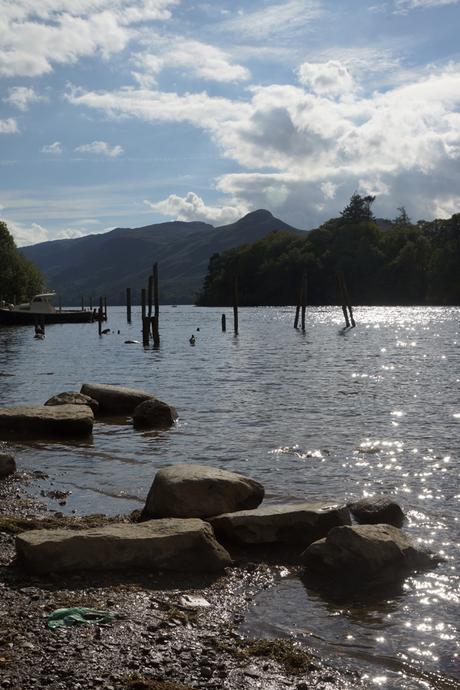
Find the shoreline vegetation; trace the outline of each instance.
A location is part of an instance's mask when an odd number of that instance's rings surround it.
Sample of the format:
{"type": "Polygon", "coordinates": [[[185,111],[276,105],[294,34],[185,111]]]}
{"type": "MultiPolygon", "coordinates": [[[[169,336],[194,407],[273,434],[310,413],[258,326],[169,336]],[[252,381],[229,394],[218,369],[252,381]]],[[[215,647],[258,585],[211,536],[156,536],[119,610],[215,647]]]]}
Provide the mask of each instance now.
{"type": "Polygon", "coordinates": [[[308,275],[308,306],[334,305],[339,303],[336,282],[336,273],[343,272],[354,305],[373,306],[451,306],[460,304],[460,212],[445,220],[411,222],[404,208],[399,209],[399,216],[393,221],[376,219],[370,209],[375,197],[363,197],[355,193],[339,218],[329,220],[317,229],[302,233],[285,230],[271,233],[261,240],[212,256],[202,290],[196,301],[196,306],[231,306],[235,275],[238,279],[239,306],[281,306],[297,304],[300,283],[304,274],[308,275]]]}

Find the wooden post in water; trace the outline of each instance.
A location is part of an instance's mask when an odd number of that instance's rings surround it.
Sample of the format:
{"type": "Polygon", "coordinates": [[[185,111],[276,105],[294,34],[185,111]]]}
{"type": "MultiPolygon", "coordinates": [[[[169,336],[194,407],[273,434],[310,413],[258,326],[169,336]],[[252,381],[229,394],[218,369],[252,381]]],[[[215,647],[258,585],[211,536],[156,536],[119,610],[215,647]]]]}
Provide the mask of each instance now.
{"type": "Polygon", "coordinates": [[[236,273],[234,277],[233,288],[233,304],[234,326],[234,335],[237,336],[238,334],[238,280],[238,276],[236,273]]]}
{"type": "Polygon", "coordinates": [[[222,332],[226,332],[226,315],[224,314],[222,314],[221,319],[221,324],[222,332]]]}
{"type": "Polygon", "coordinates": [[[126,297],[127,317],[127,321],[130,325],[131,321],[131,288],[126,288],[126,297]]]}
{"type": "Polygon", "coordinates": [[[148,347],[149,343],[149,323],[148,319],[146,315],[146,289],[142,287],[141,294],[141,309],[142,325],[142,329],[143,345],[148,347]]]}
{"type": "Polygon", "coordinates": [[[301,299],[301,327],[303,332],[305,332],[305,320],[306,312],[307,290],[307,274],[305,270],[302,276],[301,299]]]}
{"type": "Polygon", "coordinates": [[[107,298],[108,297],[104,296],[104,320],[106,321],[108,320],[107,309],[107,298]]]}
{"type": "Polygon", "coordinates": [[[347,287],[344,274],[345,273],[341,272],[341,279],[343,292],[345,300],[345,305],[348,309],[351,325],[354,328],[356,325],[354,318],[353,311],[351,304],[351,299],[347,287]]]}
{"type": "Polygon", "coordinates": [[[337,283],[337,287],[339,299],[344,317],[346,326],[344,327],[348,328],[351,326],[350,321],[348,317],[347,306],[347,300],[345,292],[345,284],[342,271],[337,271],[336,277],[337,283]]]}
{"type": "Polygon", "coordinates": [[[99,299],[98,324],[98,333],[100,337],[102,335],[102,331],[103,311],[103,299],[101,296],[99,299]]]}
{"type": "Polygon", "coordinates": [[[81,300],[81,310],[84,311],[84,298],[82,295],[81,300]]]}
{"type": "Polygon", "coordinates": [[[153,289],[154,311],[154,315],[152,323],[153,341],[154,347],[158,348],[160,345],[159,322],[159,287],[158,268],[158,264],[156,261],[153,267],[153,289]]]}

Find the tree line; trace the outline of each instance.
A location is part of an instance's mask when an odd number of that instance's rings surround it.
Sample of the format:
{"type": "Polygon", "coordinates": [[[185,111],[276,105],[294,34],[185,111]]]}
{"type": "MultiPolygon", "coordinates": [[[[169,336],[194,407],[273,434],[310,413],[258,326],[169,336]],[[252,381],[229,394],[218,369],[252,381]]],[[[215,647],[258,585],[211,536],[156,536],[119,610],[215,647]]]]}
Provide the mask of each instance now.
{"type": "Polygon", "coordinates": [[[43,288],[43,277],[37,267],[27,260],[17,248],[5,222],[0,221],[0,298],[8,303],[17,303],[27,300],[35,294],[40,293],[43,288]]]}
{"type": "Polygon", "coordinates": [[[296,304],[302,275],[306,270],[308,277],[308,303],[314,305],[338,304],[336,273],[343,270],[353,303],[363,305],[460,305],[460,212],[445,220],[411,222],[404,208],[400,208],[398,216],[392,220],[377,220],[372,213],[373,196],[364,197],[355,193],[338,218],[330,219],[318,228],[309,232],[275,231],[256,243],[242,246],[211,257],[201,293],[197,297],[196,303],[201,306],[227,306],[232,304],[234,277],[238,276],[239,303],[243,306],[296,304]]]}

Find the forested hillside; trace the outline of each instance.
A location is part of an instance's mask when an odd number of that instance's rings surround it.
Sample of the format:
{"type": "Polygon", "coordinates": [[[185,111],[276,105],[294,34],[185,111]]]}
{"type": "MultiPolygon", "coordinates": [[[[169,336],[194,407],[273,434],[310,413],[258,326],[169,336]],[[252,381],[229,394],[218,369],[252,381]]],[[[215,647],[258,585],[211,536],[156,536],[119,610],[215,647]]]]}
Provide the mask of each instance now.
{"type": "Polygon", "coordinates": [[[362,197],[356,193],[339,217],[329,220],[319,228],[303,234],[286,231],[272,233],[260,241],[211,257],[208,273],[197,303],[201,305],[230,305],[232,301],[234,275],[238,275],[240,305],[279,305],[296,303],[301,277],[304,270],[308,271],[308,303],[313,305],[337,304],[336,272],[343,269],[353,303],[365,305],[460,305],[460,212],[445,220],[411,222],[403,207],[394,221],[376,222],[371,210],[373,197],[362,197]]]}
{"type": "Polygon", "coordinates": [[[17,248],[5,222],[0,221],[0,299],[10,303],[23,301],[42,290],[43,286],[43,279],[38,269],[29,261],[25,258],[17,248]]]}

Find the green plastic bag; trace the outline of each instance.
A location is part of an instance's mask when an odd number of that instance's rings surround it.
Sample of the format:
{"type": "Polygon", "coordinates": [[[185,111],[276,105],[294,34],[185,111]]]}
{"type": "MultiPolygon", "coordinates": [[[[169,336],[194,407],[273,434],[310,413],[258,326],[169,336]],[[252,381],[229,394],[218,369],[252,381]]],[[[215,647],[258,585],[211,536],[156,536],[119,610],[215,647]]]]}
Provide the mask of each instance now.
{"type": "Polygon", "coordinates": [[[54,629],[65,626],[69,626],[89,624],[103,624],[111,622],[116,619],[121,617],[120,614],[107,611],[83,607],[74,607],[72,608],[61,608],[54,611],[48,616],[47,624],[49,629],[54,629]]]}

